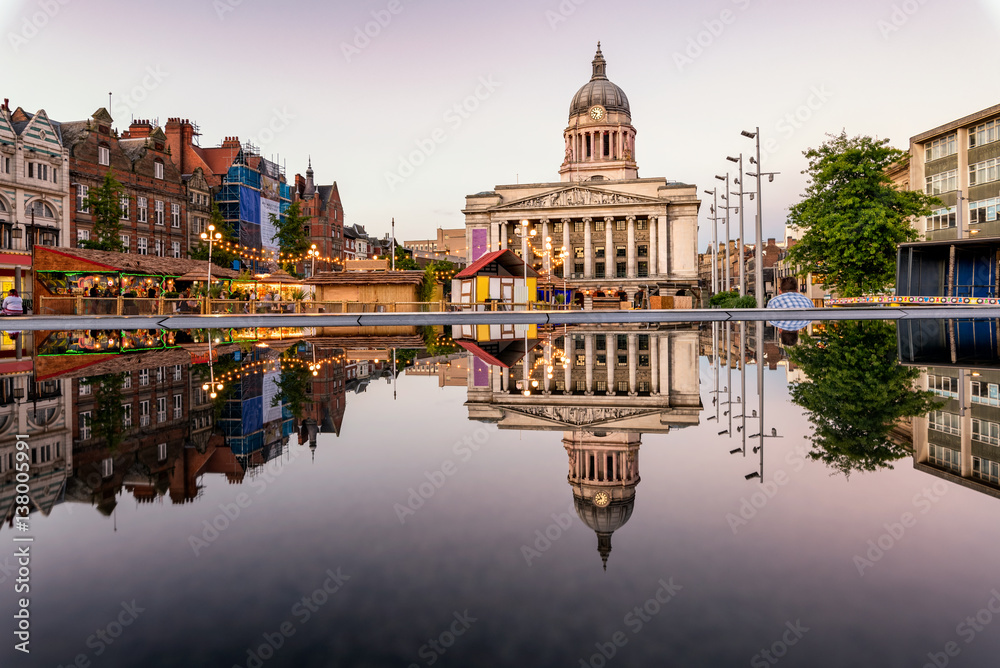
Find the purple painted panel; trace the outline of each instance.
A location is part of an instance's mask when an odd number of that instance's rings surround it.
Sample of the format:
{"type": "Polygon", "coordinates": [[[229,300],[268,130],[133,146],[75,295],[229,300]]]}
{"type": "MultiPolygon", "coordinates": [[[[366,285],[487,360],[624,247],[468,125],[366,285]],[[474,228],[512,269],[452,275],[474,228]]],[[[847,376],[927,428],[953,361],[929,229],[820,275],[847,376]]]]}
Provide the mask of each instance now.
{"type": "Polygon", "coordinates": [[[477,358],[473,358],[474,372],[474,387],[488,387],[489,383],[489,366],[483,361],[477,358]]]}
{"type": "Polygon", "coordinates": [[[472,252],[471,261],[474,261],[478,259],[487,252],[488,244],[488,229],[477,228],[472,230],[472,252]]]}

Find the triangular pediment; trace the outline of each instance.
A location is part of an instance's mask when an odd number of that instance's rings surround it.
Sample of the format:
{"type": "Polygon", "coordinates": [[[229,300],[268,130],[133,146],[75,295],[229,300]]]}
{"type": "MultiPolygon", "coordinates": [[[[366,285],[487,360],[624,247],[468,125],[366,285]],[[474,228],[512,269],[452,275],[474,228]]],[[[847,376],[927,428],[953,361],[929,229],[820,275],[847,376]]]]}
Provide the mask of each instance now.
{"type": "Polygon", "coordinates": [[[538,419],[556,425],[576,428],[585,426],[604,425],[653,414],[659,415],[663,409],[657,408],[631,407],[588,407],[566,406],[539,406],[504,406],[504,410],[538,419]]]}
{"type": "Polygon", "coordinates": [[[113,122],[113,118],[105,107],[101,107],[92,115],[92,119],[101,124],[107,125],[111,125],[113,122]]]}
{"type": "Polygon", "coordinates": [[[599,206],[621,204],[629,205],[642,204],[663,204],[661,200],[646,196],[578,185],[574,184],[493,207],[491,210],[552,208],[562,207],[599,206]]]}

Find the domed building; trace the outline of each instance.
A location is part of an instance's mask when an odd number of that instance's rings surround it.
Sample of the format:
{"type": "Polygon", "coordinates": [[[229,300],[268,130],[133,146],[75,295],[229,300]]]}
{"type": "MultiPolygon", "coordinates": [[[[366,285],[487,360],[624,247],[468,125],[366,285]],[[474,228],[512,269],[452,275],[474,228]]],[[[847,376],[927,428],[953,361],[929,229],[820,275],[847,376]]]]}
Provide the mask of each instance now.
{"type": "Polygon", "coordinates": [[[636,131],[627,94],[607,77],[607,63],[599,45],[591,64],[591,77],[571,98],[567,126],[563,132],[564,150],[558,182],[504,185],[466,197],[467,260],[470,264],[489,252],[509,248],[519,255],[526,250],[527,259],[540,274],[540,301],[572,300],[586,308],[602,305],[618,308],[619,299],[643,305],[650,294],[698,296],[697,236],[699,202],[696,185],[663,178],[639,178],[636,156],[636,131]]]}

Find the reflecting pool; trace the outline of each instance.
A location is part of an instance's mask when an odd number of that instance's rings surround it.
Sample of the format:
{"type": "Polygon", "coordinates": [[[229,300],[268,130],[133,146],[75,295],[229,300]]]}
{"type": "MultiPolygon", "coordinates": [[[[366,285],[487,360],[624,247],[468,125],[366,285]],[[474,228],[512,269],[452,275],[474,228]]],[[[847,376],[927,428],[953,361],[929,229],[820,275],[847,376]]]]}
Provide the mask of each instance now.
{"type": "Polygon", "coordinates": [[[500,326],[26,332],[0,339],[0,609],[8,627],[1,665],[198,667],[329,666],[990,666],[1000,650],[1000,578],[996,564],[1000,513],[1000,372],[996,321],[815,322],[794,338],[763,322],[557,327],[500,326]]]}

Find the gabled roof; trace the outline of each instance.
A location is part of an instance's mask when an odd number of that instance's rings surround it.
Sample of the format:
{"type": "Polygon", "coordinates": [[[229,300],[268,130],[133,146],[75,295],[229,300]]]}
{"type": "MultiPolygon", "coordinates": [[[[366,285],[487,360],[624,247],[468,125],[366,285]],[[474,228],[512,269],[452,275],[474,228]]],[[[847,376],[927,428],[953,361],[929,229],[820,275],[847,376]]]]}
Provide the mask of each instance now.
{"type": "MultiPolygon", "coordinates": [[[[207,274],[209,262],[198,260],[162,257],[153,255],[130,254],[79,248],[55,248],[36,245],[34,249],[35,254],[48,253],[80,260],[104,267],[111,271],[140,272],[151,274],[161,274],[169,276],[180,276],[190,271],[199,271],[207,274]]],[[[240,273],[212,264],[212,276],[221,279],[237,278],[240,273]]]]}
{"type": "Polygon", "coordinates": [[[421,270],[401,270],[395,271],[338,272],[319,272],[314,277],[305,279],[303,283],[310,285],[369,285],[406,284],[419,285],[423,280],[425,272],[421,270]]]}
{"type": "MultiPolygon", "coordinates": [[[[511,273],[517,275],[523,275],[525,264],[518,256],[508,249],[502,249],[485,254],[456,275],[455,278],[471,278],[475,276],[485,267],[491,263],[495,262],[506,269],[511,273]]],[[[539,274],[531,267],[527,267],[529,277],[538,277],[539,274]]]]}

